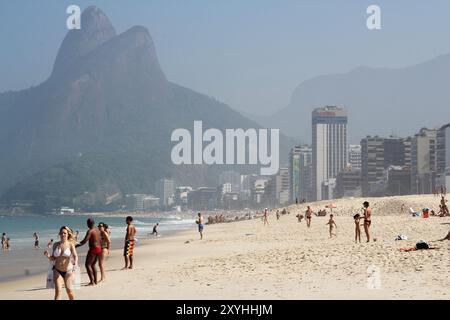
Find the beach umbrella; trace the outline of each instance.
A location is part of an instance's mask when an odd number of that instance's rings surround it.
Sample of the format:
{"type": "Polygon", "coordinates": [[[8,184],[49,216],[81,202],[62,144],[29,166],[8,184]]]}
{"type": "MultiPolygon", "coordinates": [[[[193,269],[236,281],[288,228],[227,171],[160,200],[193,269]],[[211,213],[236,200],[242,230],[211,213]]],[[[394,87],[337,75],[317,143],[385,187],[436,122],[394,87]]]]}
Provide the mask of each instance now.
{"type": "Polygon", "coordinates": [[[332,204],[326,205],[326,208],[330,208],[331,211],[331,213],[333,208],[337,208],[337,205],[334,203],[330,203],[332,204]]]}

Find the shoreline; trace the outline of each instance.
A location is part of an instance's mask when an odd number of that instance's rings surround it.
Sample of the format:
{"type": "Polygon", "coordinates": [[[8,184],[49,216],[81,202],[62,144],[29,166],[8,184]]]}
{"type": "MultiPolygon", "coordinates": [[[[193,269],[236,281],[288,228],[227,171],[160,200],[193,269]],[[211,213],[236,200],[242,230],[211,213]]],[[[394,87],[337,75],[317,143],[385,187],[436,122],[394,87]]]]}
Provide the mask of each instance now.
{"type": "MultiPolygon", "coordinates": [[[[397,211],[397,204],[406,202],[416,206],[435,202],[431,196],[385,198],[373,203],[372,237],[378,239],[366,244],[363,228],[361,235],[362,243],[354,243],[354,222],[351,214],[362,204],[361,198],[340,200],[335,218],[337,225],[337,237],[330,239],[327,224],[329,217],[313,217],[311,227],[307,229],[305,221],[298,223],[295,215],[305,210],[307,203],[286,208],[290,213],[277,220],[273,209],[269,216],[269,226],[264,226],[261,219],[206,225],[204,233],[204,240],[200,240],[196,226],[180,231],[173,235],[139,242],[135,249],[135,264],[133,270],[120,270],[123,266],[122,249],[113,250],[106,264],[108,281],[93,287],[83,287],[75,292],[75,297],[82,300],[113,299],[125,300],[158,299],[164,300],[178,299],[182,300],[199,299],[243,300],[312,299],[354,299],[361,300],[384,299],[429,299],[450,300],[450,278],[450,241],[430,243],[440,249],[401,252],[400,248],[411,248],[420,240],[430,241],[443,238],[448,232],[450,227],[450,217],[415,218],[397,211]],[[377,270],[380,284],[379,288],[369,288],[369,281],[373,270],[377,270]],[[408,235],[408,240],[394,241],[398,234],[408,235]]],[[[53,299],[53,290],[44,289],[45,276],[40,275],[21,280],[0,284],[0,299],[53,299]]],[[[87,276],[81,260],[82,284],[87,283],[87,276]]]]}

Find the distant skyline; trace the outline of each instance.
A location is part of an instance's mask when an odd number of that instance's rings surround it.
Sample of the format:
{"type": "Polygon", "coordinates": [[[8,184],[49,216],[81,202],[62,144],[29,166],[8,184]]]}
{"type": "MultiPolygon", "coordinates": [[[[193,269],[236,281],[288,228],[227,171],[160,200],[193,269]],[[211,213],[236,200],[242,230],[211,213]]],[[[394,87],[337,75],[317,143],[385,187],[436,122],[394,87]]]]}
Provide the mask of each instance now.
{"type": "Polygon", "coordinates": [[[52,1],[48,0],[34,1],[17,0],[0,2],[0,38],[2,42],[0,53],[0,92],[24,89],[41,83],[50,75],[57,52],[66,32],[66,8],[71,4],[79,5],[83,11],[90,5],[96,5],[108,16],[119,34],[135,25],[142,25],[148,28],[154,41],[162,68],[169,80],[213,97],[242,112],[256,114],[270,114],[286,106],[295,88],[302,82],[316,76],[333,73],[343,73],[360,66],[397,68],[416,64],[450,52],[450,25],[448,18],[450,11],[450,2],[446,0],[434,0],[431,4],[417,0],[383,1],[379,0],[319,1],[230,0],[221,2],[204,0],[145,1],[139,0],[124,2],[107,0],[91,1],[52,1]],[[373,3],[381,7],[382,30],[370,31],[366,28],[366,8],[373,3]]]}

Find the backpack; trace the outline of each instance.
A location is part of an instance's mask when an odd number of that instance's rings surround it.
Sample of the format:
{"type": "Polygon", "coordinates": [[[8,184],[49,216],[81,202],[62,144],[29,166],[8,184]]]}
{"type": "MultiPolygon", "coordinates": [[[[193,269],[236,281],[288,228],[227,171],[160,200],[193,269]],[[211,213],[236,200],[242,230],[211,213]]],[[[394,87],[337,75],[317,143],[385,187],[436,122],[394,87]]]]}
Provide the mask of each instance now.
{"type": "Polygon", "coordinates": [[[421,240],[422,241],[417,242],[416,244],[416,248],[417,250],[424,249],[429,249],[429,245],[425,242],[421,240]]]}

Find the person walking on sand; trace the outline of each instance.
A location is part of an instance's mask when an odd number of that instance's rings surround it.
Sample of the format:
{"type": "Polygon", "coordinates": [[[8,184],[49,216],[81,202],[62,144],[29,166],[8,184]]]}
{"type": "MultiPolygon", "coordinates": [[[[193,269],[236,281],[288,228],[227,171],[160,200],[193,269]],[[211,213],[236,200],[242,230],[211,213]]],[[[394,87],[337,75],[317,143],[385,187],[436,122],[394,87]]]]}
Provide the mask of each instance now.
{"type": "Polygon", "coordinates": [[[100,232],[100,237],[102,252],[99,256],[99,267],[101,275],[101,278],[99,282],[104,281],[106,280],[105,263],[106,258],[109,254],[110,246],[111,241],[108,233],[106,230],[107,225],[105,223],[101,222],[100,222],[98,226],[98,228],[100,232]]]}
{"type": "Polygon", "coordinates": [[[312,211],[310,207],[311,206],[307,206],[307,210],[305,212],[305,216],[307,224],[307,227],[310,228],[311,224],[312,215],[312,211]]]}
{"type": "Polygon", "coordinates": [[[39,235],[35,232],[33,235],[34,240],[35,238],[34,247],[36,249],[40,249],[39,244],[39,235]]]}
{"type": "Polygon", "coordinates": [[[278,209],[276,212],[276,217],[278,221],[280,218],[280,213],[278,209]]]}
{"type": "Polygon", "coordinates": [[[367,242],[370,242],[370,235],[371,217],[371,208],[369,208],[369,202],[365,201],[363,204],[364,214],[364,228],[367,239],[367,242]]]}
{"type": "Polygon", "coordinates": [[[334,234],[335,238],[337,236],[336,233],[333,233],[334,228],[338,229],[337,228],[337,226],[333,218],[333,214],[330,214],[330,218],[327,224],[325,225],[329,225],[329,228],[330,240],[334,234]]]}
{"type": "Polygon", "coordinates": [[[90,217],[87,221],[88,231],[87,231],[84,239],[80,243],[75,246],[79,247],[83,245],[87,242],[89,242],[89,249],[88,253],[86,257],[85,265],[90,281],[88,286],[92,286],[97,284],[97,274],[96,265],[102,252],[100,236],[100,232],[95,226],[95,221],[90,217]]]}
{"type": "Polygon", "coordinates": [[[269,225],[268,218],[268,210],[269,209],[265,208],[263,218],[264,218],[263,222],[264,220],[264,227],[266,224],[269,225]]]}
{"type": "Polygon", "coordinates": [[[52,239],[48,242],[47,247],[49,249],[51,249],[52,248],[54,244],[54,240],[52,239]]]}
{"type": "Polygon", "coordinates": [[[360,244],[361,242],[361,235],[360,222],[360,218],[361,218],[360,214],[356,214],[352,217],[354,218],[355,228],[355,243],[357,243],[359,239],[360,244]]]}
{"type": "Polygon", "coordinates": [[[127,216],[129,217],[126,217],[126,222],[127,226],[125,239],[124,254],[124,258],[125,266],[121,269],[124,270],[129,269],[133,269],[133,254],[135,242],[136,229],[133,223],[133,219],[131,216],[127,216]]]}
{"type": "Polygon", "coordinates": [[[156,223],[153,228],[152,235],[158,236],[158,233],[157,228],[159,225],[159,223],[156,223]]]}
{"type": "Polygon", "coordinates": [[[203,238],[204,221],[204,220],[200,212],[198,214],[198,220],[197,218],[196,223],[198,226],[198,230],[200,234],[200,240],[204,239],[203,238]]]}
{"type": "Polygon", "coordinates": [[[74,280],[74,274],[78,264],[78,256],[75,247],[75,240],[71,229],[66,226],[61,227],[59,232],[60,240],[53,245],[51,256],[47,250],[43,254],[50,259],[49,260],[53,262],[53,279],[55,290],[54,300],[61,300],[62,285],[64,284],[68,296],[70,300],[74,300],[74,296],[72,288],[74,280]]]}

